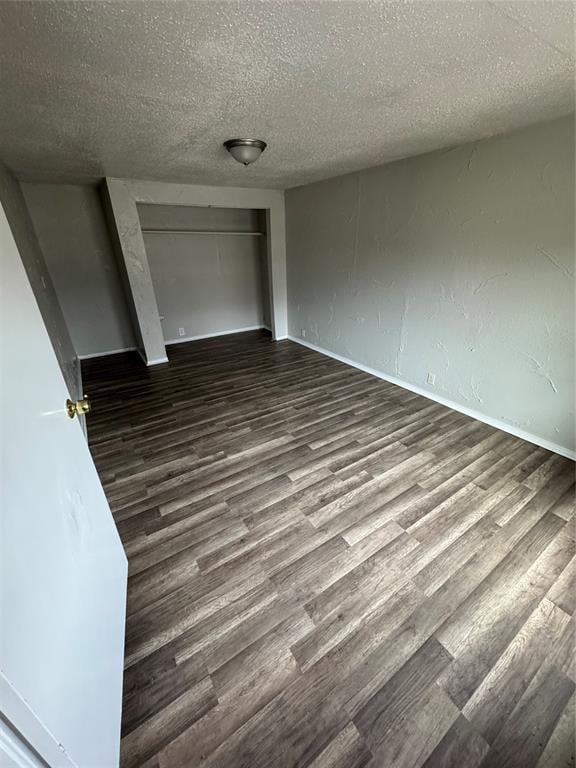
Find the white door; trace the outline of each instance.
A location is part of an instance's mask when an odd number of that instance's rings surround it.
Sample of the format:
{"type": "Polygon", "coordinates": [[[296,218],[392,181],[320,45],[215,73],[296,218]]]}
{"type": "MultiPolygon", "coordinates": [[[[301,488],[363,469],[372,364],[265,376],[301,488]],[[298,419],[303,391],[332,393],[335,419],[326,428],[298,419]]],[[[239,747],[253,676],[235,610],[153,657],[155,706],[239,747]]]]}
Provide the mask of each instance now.
{"type": "Polygon", "coordinates": [[[68,392],[3,210],[0,206],[1,469],[0,660],[0,712],[51,767],[112,768],[118,765],[119,751],[127,561],[78,419],[70,419],[64,407],[68,392]]]}

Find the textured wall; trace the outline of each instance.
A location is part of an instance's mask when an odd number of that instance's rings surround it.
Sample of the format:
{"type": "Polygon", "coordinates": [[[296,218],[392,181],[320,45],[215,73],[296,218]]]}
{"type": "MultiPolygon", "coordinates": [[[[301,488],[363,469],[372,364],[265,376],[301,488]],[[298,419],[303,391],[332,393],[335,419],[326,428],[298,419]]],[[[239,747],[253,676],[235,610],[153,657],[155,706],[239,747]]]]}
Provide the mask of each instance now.
{"type": "Polygon", "coordinates": [[[23,191],[76,351],[80,356],[107,352],[135,346],[134,338],[118,268],[107,230],[101,201],[97,188],[87,186],[37,184],[22,184],[23,191]]]}
{"type": "Polygon", "coordinates": [[[137,348],[148,366],[167,362],[166,352],[156,298],[154,291],[139,218],[136,203],[129,184],[126,180],[105,178],[101,190],[109,229],[119,265],[137,343],[137,348]]]}
{"type": "MultiPolygon", "coordinates": [[[[0,201],[4,209],[30,283],[71,397],[75,399],[82,396],[81,374],[77,356],[41,249],[19,184],[11,173],[0,162],[0,201]]],[[[18,328],[18,318],[14,317],[14,333],[18,328]]]]}
{"type": "Polygon", "coordinates": [[[260,248],[261,238],[242,236],[163,235],[145,234],[144,238],[165,339],[169,341],[178,340],[180,327],[184,337],[215,334],[262,325],[264,320],[263,309],[263,275],[262,264],[264,257],[260,248]]]}
{"type": "Polygon", "coordinates": [[[564,118],[500,137],[409,159],[286,192],[290,333],[322,347],[570,450],[574,443],[574,120],[564,118]],[[427,382],[430,372],[436,376],[434,386],[427,382]]]}

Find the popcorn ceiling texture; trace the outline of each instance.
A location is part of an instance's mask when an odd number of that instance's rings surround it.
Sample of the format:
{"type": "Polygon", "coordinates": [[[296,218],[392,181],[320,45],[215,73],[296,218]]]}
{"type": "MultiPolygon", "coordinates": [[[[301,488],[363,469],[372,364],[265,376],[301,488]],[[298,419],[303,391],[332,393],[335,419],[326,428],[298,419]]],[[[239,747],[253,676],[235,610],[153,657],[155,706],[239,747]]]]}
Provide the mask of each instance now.
{"type": "Polygon", "coordinates": [[[565,118],[485,141],[398,162],[286,192],[289,333],[316,345],[567,449],[574,451],[574,119],[565,118]],[[427,383],[429,373],[436,374],[434,387],[427,383]]]}
{"type": "Polygon", "coordinates": [[[200,184],[286,188],[440,148],[445,148],[567,114],[573,110],[573,4],[562,0],[386,2],[343,0],[338,2],[255,0],[60,2],[0,2],[0,91],[0,157],[23,179],[79,182],[105,176],[166,180],[200,184]],[[245,135],[265,138],[270,146],[257,163],[244,169],[220,146],[226,138],[245,135]]]}

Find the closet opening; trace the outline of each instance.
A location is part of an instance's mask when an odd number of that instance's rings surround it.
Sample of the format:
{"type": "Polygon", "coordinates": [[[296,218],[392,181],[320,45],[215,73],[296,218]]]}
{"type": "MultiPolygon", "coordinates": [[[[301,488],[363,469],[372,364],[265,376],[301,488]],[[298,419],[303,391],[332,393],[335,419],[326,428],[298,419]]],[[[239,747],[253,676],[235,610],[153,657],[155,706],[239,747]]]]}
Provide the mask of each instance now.
{"type": "Polygon", "coordinates": [[[139,203],[137,208],[165,343],[167,345],[259,329],[271,330],[271,310],[266,229],[266,210],[255,209],[203,207],[139,203]]]}

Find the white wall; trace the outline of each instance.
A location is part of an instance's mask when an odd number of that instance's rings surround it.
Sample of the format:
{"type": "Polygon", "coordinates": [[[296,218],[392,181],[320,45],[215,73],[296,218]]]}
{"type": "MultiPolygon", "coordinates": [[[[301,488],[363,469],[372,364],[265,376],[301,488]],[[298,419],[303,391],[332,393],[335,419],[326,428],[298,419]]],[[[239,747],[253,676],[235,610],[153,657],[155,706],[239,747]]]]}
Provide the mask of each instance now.
{"type": "Polygon", "coordinates": [[[571,452],[574,448],[574,120],[566,118],[481,142],[413,158],[286,192],[289,313],[289,333],[312,343],[474,411],[571,452]],[[435,384],[429,384],[429,374],[435,375],[435,384]]]}
{"type": "Polygon", "coordinates": [[[68,328],[78,355],[85,356],[134,347],[135,342],[117,262],[113,251],[106,224],[101,200],[97,187],[85,186],[26,183],[21,185],[68,328]]]}
{"type": "MultiPolygon", "coordinates": [[[[168,342],[198,336],[208,336],[248,328],[258,327],[269,322],[267,287],[265,237],[243,234],[161,234],[144,232],[144,241],[162,325],[164,339],[168,342]]],[[[138,213],[144,229],[193,230],[207,232],[264,232],[265,223],[257,211],[242,209],[221,209],[196,207],[149,205],[138,205],[138,213]]]]}
{"type": "MultiPolygon", "coordinates": [[[[92,186],[26,183],[21,185],[31,219],[75,349],[81,357],[112,352],[137,346],[120,266],[115,255],[99,190],[92,186]]],[[[267,237],[233,236],[197,236],[147,235],[146,247],[154,275],[154,288],[165,319],[162,324],[166,340],[180,339],[179,328],[185,328],[184,337],[217,333],[243,328],[270,324],[266,246],[267,237]]],[[[201,207],[149,205],[138,206],[144,226],[153,227],[245,231],[265,231],[265,211],[201,207]]]]}
{"type": "MultiPolygon", "coordinates": [[[[50,338],[72,400],[82,397],[81,371],[74,346],[42,251],[19,183],[11,173],[0,162],[0,201],[4,209],[37,303],[50,338]]],[[[18,317],[13,317],[14,333],[18,334],[18,317]]]]}

